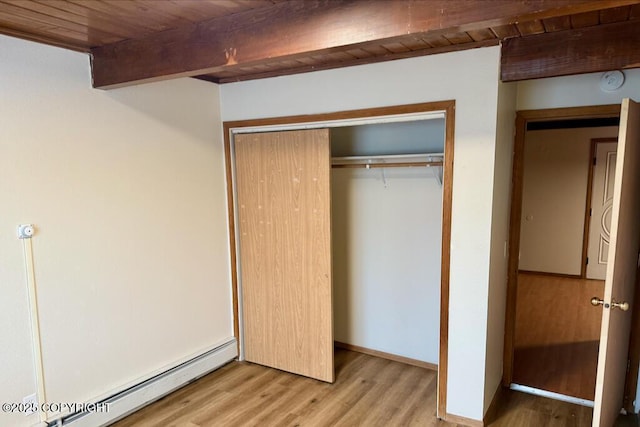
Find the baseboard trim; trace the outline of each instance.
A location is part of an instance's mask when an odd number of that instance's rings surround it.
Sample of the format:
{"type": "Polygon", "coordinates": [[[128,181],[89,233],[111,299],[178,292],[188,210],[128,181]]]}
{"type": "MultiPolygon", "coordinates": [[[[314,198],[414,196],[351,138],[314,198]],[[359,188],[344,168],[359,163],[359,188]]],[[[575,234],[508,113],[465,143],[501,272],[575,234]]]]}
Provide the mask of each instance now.
{"type": "Polygon", "coordinates": [[[495,419],[500,408],[500,404],[503,400],[506,392],[506,389],[502,386],[502,382],[500,381],[494,394],[491,402],[483,418],[483,425],[487,425],[495,419]]]}
{"type": "Polygon", "coordinates": [[[493,421],[500,407],[500,402],[503,400],[506,390],[501,383],[499,383],[491,402],[482,420],[473,419],[451,414],[445,414],[442,420],[452,423],[472,427],[483,427],[489,425],[490,422],[493,421]]]}
{"type": "Polygon", "coordinates": [[[57,426],[84,427],[100,427],[109,425],[146,406],[229,362],[237,357],[237,340],[233,338],[223,344],[207,352],[154,377],[98,403],[96,405],[105,405],[109,409],[104,412],[83,412],[65,417],[58,422],[57,426]]]}
{"type": "Polygon", "coordinates": [[[575,279],[579,279],[583,278],[580,274],[576,275],[563,273],[543,272],[527,270],[518,270],[518,274],[537,275],[548,276],[553,277],[566,278],[575,279]]]}
{"type": "Polygon", "coordinates": [[[371,349],[351,344],[335,341],[334,343],[335,347],[357,352],[365,354],[410,365],[436,371],[438,370],[438,365],[406,357],[371,349]]]}
{"type": "Polygon", "coordinates": [[[469,427],[484,427],[484,422],[480,420],[477,420],[456,415],[446,414],[443,420],[453,424],[457,424],[469,427]]]}

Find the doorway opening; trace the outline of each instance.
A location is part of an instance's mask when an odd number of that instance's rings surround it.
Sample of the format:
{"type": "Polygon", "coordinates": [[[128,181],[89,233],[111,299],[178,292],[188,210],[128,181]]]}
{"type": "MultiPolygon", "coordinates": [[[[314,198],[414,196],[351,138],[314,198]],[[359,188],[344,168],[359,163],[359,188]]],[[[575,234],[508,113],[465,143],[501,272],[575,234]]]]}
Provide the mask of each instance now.
{"type": "MultiPolygon", "coordinates": [[[[606,264],[606,258],[598,257],[596,248],[607,243],[607,176],[594,176],[592,161],[599,153],[606,165],[605,138],[613,136],[596,132],[583,139],[582,147],[573,146],[562,152],[569,140],[543,134],[551,129],[575,124],[585,120],[599,123],[595,128],[605,129],[602,124],[609,125],[620,117],[620,105],[519,111],[516,120],[510,238],[503,386],[589,406],[593,406],[602,310],[593,310],[589,300],[592,296],[602,300],[602,276],[588,269],[589,264],[606,264]],[[580,189],[569,185],[579,175],[580,189]],[[601,205],[594,220],[594,204],[599,200],[601,205]],[[603,186],[605,191],[595,194],[593,189],[603,186]],[[580,174],[567,175],[578,168],[580,174]]],[[[637,345],[637,327],[631,333],[630,360],[624,407],[632,411],[636,385],[638,358],[632,354],[637,345]]]]}
{"type": "MultiPolygon", "coordinates": [[[[595,383],[601,321],[601,310],[594,309],[588,302],[592,297],[604,298],[604,274],[601,278],[585,276],[585,272],[590,265],[599,265],[597,271],[606,270],[606,256],[593,257],[589,260],[587,248],[595,246],[589,239],[589,229],[599,231],[604,202],[596,204],[597,226],[592,227],[591,202],[606,197],[610,213],[614,171],[615,147],[612,156],[599,155],[601,166],[606,166],[606,173],[600,173],[604,168],[594,164],[597,157],[594,148],[602,145],[595,142],[596,138],[616,141],[618,133],[618,118],[529,123],[525,130],[523,168],[522,206],[514,352],[514,367],[513,384],[559,394],[592,405],[595,394],[595,383]]],[[[597,253],[601,254],[609,248],[605,244],[597,253]]]]}

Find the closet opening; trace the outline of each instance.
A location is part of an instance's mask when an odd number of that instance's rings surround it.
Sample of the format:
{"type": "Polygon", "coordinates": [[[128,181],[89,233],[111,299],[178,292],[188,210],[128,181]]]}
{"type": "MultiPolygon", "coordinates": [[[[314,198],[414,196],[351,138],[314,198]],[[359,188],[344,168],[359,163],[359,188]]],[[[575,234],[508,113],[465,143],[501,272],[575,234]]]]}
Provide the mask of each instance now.
{"type": "Polygon", "coordinates": [[[442,167],[444,154],[445,118],[435,118],[430,120],[337,127],[331,129],[331,151],[332,159],[331,184],[334,339],[337,347],[436,370],[438,365],[441,243],[442,237],[442,167]]]}
{"type": "Polygon", "coordinates": [[[234,333],[238,339],[240,359],[330,382],[334,382],[334,346],[437,371],[437,416],[446,417],[446,390],[454,113],[454,101],[447,101],[305,116],[284,117],[224,123],[234,310],[234,333]]]}

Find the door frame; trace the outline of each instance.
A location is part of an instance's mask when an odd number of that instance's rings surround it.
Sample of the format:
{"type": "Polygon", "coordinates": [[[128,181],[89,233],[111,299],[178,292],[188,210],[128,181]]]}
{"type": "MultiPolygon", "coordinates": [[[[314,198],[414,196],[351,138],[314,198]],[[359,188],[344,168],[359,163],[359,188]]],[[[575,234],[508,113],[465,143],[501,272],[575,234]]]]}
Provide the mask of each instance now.
{"type": "Polygon", "coordinates": [[[305,123],[316,128],[323,123],[342,121],[371,119],[395,116],[424,114],[442,112],[445,116],[445,129],[443,179],[442,242],[440,296],[440,326],[437,401],[437,417],[446,419],[448,351],[450,256],[452,199],[453,189],[454,133],[455,125],[455,100],[443,101],[373,108],[317,114],[266,118],[223,122],[226,179],[231,271],[234,337],[238,338],[239,354],[240,354],[239,296],[238,279],[238,268],[234,182],[234,160],[232,146],[233,132],[242,129],[256,128],[256,133],[260,127],[266,130],[270,127],[299,125],[302,129],[305,123]]]}
{"type": "MultiPolygon", "coordinates": [[[[503,371],[502,385],[509,389],[513,379],[513,361],[514,353],[517,289],[523,190],[524,144],[527,124],[531,122],[576,119],[605,118],[620,117],[621,104],[606,105],[517,111],[514,142],[509,238],[507,291],[506,302],[503,371]]],[[[629,359],[630,363],[625,388],[625,409],[629,410],[633,408],[638,377],[638,367],[640,360],[640,298],[635,298],[633,310],[632,331],[630,341],[629,359]]],[[[640,286],[637,282],[636,287],[640,286]]]]}

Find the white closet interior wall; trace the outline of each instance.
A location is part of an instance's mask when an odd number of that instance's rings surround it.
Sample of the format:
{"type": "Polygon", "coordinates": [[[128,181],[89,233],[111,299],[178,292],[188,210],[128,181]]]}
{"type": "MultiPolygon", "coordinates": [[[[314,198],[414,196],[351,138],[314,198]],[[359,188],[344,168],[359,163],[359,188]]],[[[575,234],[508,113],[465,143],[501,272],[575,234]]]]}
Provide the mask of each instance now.
{"type": "MultiPolygon", "coordinates": [[[[442,228],[442,189],[431,168],[424,167],[398,168],[332,168],[332,222],[334,309],[334,336],[336,341],[406,357],[434,364],[438,364],[441,254],[442,228]]],[[[444,118],[412,122],[373,124],[332,129],[332,156],[432,153],[442,153],[444,149],[444,118]]]]}

